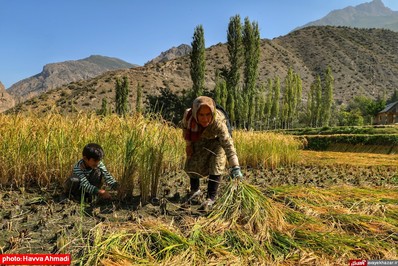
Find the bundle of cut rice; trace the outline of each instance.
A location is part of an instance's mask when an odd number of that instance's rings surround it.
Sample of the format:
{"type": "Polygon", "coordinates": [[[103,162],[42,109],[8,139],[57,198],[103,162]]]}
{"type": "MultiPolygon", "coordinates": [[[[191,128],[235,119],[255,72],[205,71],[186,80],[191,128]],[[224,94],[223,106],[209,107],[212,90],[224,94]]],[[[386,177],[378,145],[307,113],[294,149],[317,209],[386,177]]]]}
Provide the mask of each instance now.
{"type": "Polygon", "coordinates": [[[270,232],[273,230],[281,231],[285,226],[285,222],[284,217],[279,205],[267,197],[257,188],[246,181],[238,179],[234,179],[229,181],[222,196],[217,201],[212,211],[209,215],[209,223],[227,224],[228,227],[241,226],[250,231],[260,239],[263,240],[270,240],[270,232]]]}

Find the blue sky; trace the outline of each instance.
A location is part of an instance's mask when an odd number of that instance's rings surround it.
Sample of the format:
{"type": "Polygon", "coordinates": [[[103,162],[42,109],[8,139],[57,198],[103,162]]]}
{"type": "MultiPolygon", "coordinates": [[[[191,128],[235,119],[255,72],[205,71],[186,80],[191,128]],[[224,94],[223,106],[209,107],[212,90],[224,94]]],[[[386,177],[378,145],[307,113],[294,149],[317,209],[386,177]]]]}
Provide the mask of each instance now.
{"type": "MultiPolygon", "coordinates": [[[[116,57],[131,63],[142,65],[171,47],[191,43],[194,29],[198,24],[204,27],[206,47],[222,42],[226,43],[226,35],[229,19],[238,13],[243,20],[246,16],[252,21],[258,21],[261,37],[271,39],[288,33],[295,28],[327,15],[330,11],[372,1],[370,0],[204,0],[198,1],[180,0],[38,0],[0,0],[0,81],[8,88],[17,81],[40,73],[45,64],[70,60],[77,60],[93,55],[116,57]]],[[[398,0],[383,0],[384,5],[398,12],[398,0]]]]}

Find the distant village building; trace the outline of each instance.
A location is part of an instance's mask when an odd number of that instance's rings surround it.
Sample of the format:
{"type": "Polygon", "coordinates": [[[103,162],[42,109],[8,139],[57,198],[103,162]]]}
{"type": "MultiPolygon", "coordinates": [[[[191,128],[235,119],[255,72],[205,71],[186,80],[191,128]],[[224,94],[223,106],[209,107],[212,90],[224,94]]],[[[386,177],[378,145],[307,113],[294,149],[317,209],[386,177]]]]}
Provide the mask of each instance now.
{"type": "Polygon", "coordinates": [[[379,125],[392,124],[398,123],[398,101],[389,104],[381,111],[376,115],[374,123],[379,125]]]}

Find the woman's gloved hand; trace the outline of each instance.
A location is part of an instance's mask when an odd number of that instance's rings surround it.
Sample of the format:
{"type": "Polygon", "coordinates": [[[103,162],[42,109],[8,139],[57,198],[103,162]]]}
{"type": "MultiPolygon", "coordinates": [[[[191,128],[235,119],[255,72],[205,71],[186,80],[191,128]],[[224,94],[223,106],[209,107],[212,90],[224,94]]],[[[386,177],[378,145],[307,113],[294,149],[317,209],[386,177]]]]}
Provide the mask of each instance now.
{"type": "Polygon", "coordinates": [[[231,178],[236,179],[234,178],[239,178],[239,179],[243,178],[243,175],[239,166],[236,166],[232,168],[231,171],[230,176],[231,174],[231,178]]]}

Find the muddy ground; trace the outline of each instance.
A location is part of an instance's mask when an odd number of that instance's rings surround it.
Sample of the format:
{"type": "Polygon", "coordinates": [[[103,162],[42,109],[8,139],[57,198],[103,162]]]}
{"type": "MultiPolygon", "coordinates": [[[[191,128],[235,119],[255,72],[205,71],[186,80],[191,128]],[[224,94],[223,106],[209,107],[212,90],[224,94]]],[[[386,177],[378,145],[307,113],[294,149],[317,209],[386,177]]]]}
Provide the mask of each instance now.
{"type": "MultiPolygon", "coordinates": [[[[187,215],[192,216],[207,215],[197,211],[198,205],[193,205],[187,209],[180,208],[180,203],[189,186],[188,180],[183,173],[176,173],[161,178],[161,182],[159,190],[159,199],[152,199],[151,202],[142,206],[139,202],[139,196],[128,202],[121,202],[115,199],[107,202],[94,202],[90,204],[82,204],[67,199],[62,195],[60,186],[56,185],[49,188],[40,188],[36,186],[17,188],[2,186],[0,192],[0,253],[72,253],[72,257],[80,256],[84,246],[84,238],[95,225],[102,222],[134,222],[145,217],[157,217],[161,216],[166,220],[175,221],[187,215]]],[[[269,186],[294,185],[324,187],[346,184],[356,186],[398,186],[397,169],[393,167],[322,166],[302,166],[281,168],[273,170],[265,169],[244,169],[245,177],[253,184],[264,190],[269,186]]],[[[206,180],[201,180],[201,188],[206,192],[206,180]]],[[[225,179],[219,190],[222,194],[225,179]]]]}

